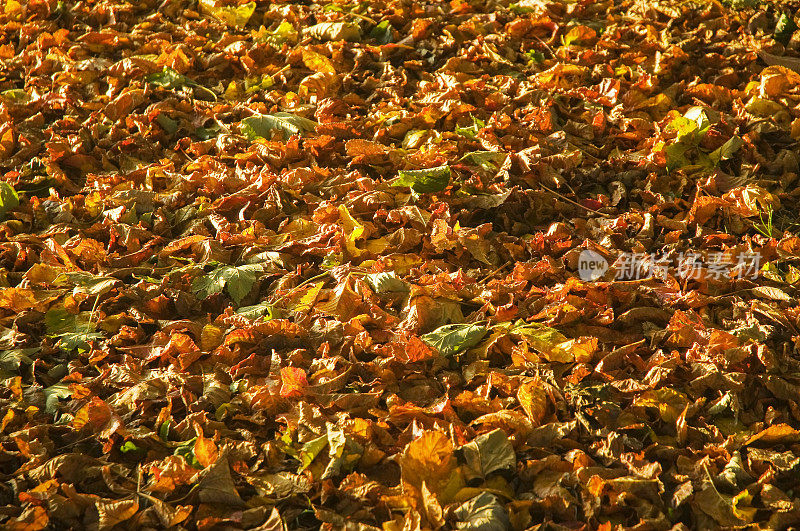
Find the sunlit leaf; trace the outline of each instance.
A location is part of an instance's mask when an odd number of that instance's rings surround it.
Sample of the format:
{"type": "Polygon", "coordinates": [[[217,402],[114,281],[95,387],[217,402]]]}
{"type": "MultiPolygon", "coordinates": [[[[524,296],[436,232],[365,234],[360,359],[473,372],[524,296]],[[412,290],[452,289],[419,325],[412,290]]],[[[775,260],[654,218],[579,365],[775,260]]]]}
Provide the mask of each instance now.
{"type": "Polygon", "coordinates": [[[243,119],[240,124],[242,133],[251,140],[259,138],[271,138],[273,131],[280,131],[286,140],[292,135],[314,130],[317,124],[313,121],[290,113],[280,112],[271,115],[259,115],[243,119]]]}
{"type": "Polygon", "coordinates": [[[459,506],[455,509],[454,514],[457,519],[457,529],[468,531],[504,531],[511,528],[508,514],[495,495],[484,492],[459,506]]]}
{"type": "Polygon", "coordinates": [[[450,182],[451,171],[448,165],[419,170],[400,170],[398,173],[399,177],[391,185],[396,187],[407,186],[411,188],[414,192],[421,193],[436,192],[444,190],[450,182]]]}
{"type": "Polygon", "coordinates": [[[384,20],[370,30],[370,37],[374,38],[379,44],[384,45],[392,42],[393,38],[393,28],[388,20],[384,20]]]}
{"type": "Polygon", "coordinates": [[[443,356],[451,356],[468,349],[478,344],[488,331],[487,325],[474,323],[467,323],[463,324],[451,324],[442,326],[431,332],[421,336],[421,339],[430,346],[436,348],[439,353],[443,356]]]}
{"type": "Polygon", "coordinates": [[[230,26],[240,28],[245,26],[255,11],[256,7],[256,2],[251,2],[236,6],[229,6],[219,5],[218,0],[200,0],[199,4],[204,12],[212,15],[216,18],[230,26]]]}
{"type": "Polygon", "coordinates": [[[17,192],[12,185],[4,181],[0,181],[0,220],[4,219],[9,211],[19,206],[19,197],[17,192]]]}
{"type": "Polygon", "coordinates": [[[350,41],[359,41],[361,38],[361,32],[358,24],[347,22],[323,22],[310,27],[305,30],[306,34],[320,40],[337,41],[341,40],[350,41]]]}
{"type": "Polygon", "coordinates": [[[506,433],[502,430],[498,429],[479,436],[469,443],[459,448],[471,473],[483,478],[494,472],[514,469],[516,465],[516,455],[506,433]]]}

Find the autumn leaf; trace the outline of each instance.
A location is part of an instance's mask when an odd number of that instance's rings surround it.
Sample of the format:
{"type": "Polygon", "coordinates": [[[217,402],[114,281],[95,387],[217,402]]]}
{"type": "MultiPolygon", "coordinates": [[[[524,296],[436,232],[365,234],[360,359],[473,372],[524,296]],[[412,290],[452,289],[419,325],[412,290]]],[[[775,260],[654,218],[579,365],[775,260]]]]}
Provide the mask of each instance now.
{"type": "Polygon", "coordinates": [[[251,2],[235,6],[228,6],[218,5],[218,2],[214,0],[200,0],[199,4],[203,12],[210,14],[226,24],[237,27],[244,27],[255,11],[256,7],[256,2],[251,2]]]}
{"type": "Polygon", "coordinates": [[[316,124],[314,121],[289,113],[279,112],[271,115],[261,115],[249,117],[241,121],[240,126],[243,134],[251,140],[259,138],[271,138],[271,131],[280,131],[285,139],[292,135],[314,130],[316,124]]]}
{"type": "Polygon", "coordinates": [[[426,343],[437,350],[443,356],[451,356],[477,345],[487,332],[487,326],[480,324],[473,323],[471,324],[456,324],[444,325],[429,333],[420,337],[426,343]]]}
{"type": "Polygon", "coordinates": [[[305,390],[308,386],[308,383],[305,371],[303,369],[296,367],[285,367],[281,369],[281,382],[280,395],[284,397],[298,397],[303,396],[305,390]]]}
{"type": "Polygon", "coordinates": [[[399,178],[392,183],[392,186],[407,186],[417,193],[436,192],[444,190],[450,182],[451,172],[449,166],[440,166],[440,167],[418,170],[402,170],[398,172],[399,178]]]}

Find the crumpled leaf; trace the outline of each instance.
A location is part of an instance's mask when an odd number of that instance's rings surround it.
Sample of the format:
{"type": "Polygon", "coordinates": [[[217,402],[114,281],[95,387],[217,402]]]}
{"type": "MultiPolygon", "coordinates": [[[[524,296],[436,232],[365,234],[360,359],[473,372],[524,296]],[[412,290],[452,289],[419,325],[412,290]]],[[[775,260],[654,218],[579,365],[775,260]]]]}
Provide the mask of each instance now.
{"type": "Polygon", "coordinates": [[[204,503],[216,503],[235,507],[245,505],[237,491],[236,486],[231,475],[229,460],[227,454],[221,454],[213,464],[201,472],[200,479],[197,485],[197,491],[199,500],[204,503]]]}
{"type": "Polygon", "coordinates": [[[467,323],[463,324],[454,324],[444,325],[429,333],[422,335],[421,339],[426,343],[437,350],[443,357],[451,356],[468,349],[478,344],[488,331],[488,329],[485,325],[476,323],[467,323]]]}
{"type": "Polygon", "coordinates": [[[9,211],[20,205],[18,193],[12,185],[4,181],[0,181],[0,220],[4,219],[9,211]]]}
{"type": "Polygon", "coordinates": [[[703,489],[694,495],[693,502],[704,512],[710,516],[718,523],[725,526],[734,526],[743,525],[752,522],[758,509],[749,506],[752,496],[745,490],[734,496],[720,493],[710,480],[703,489]]]}
{"type": "Polygon", "coordinates": [[[245,26],[255,11],[256,7],[256,2],[251,2],[235,6],[230,6],[218,5],[218,0],[200,0],[199,4],[203,12],[211,15],[230,26],[240,28],[245,26]]]}
{"type": "Polygon", "coordinates": [[[455,526],[456,529],[468,531],[505,531],[511,528],[511,524],[509,520],[508,514],[505,509],[499,502],[496,496],[487,492],[483,492],[455,509],[454,514],[457,519],[455,526]]]}
{"type": "Polygon", "coordinates": [[[437,167],[419,170],[400,170],[398,179],[392,182],[391,186],[407,186],[417,193],[425,193],[436,192],[444,190],[450,182],[451,172],[449,166],[446,165],[437,167]]]}
{"type": "Polygon", "coordinates": [[[461,447],[460,450],[465,460],[470,473],[478,477],[483,478],[495,472],[505,470],[513,470],[516,465],[516,455],[506,433],[500,429],[496,429],[488,433],[479,436],[469,443],[461,447]]]}
{"type": "Polygon", "coordinates": [[[242,132],[248,139],[253,140],[259,138],[271,138],[273,131],[280,131],[286,140],[293,134],[300,134],[309,131],[313,131],[317,124],[313,121],[290,113],[282,112],[278,112],[274,114],[259,115],[246,118],[241,121],[240,125],[242,132]]]}
{"type": "Polygon", "coordinates": [[[357,24],[349,22],[324,22],[312,26],[306,29],[304,33],[320,40],[335,41],[359,41],[361,38],[361,30],[357,24]]]}

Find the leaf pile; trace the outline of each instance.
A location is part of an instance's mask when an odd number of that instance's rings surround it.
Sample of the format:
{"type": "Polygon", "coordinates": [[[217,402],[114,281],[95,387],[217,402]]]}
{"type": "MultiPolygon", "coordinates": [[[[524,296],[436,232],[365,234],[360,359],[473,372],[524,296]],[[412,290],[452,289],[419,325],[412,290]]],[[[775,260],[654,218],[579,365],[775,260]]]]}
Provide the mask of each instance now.
{"type": "Polygon", "coordinates": [[[796,2],[640,0],[482,0],[301,3],[225,0],[122,1],[6,0],[0,10],[0,524],[4,529],[297,529],[408,530],[785,528],[800,525],[800,422],[798,148],[800,137],[800,35],[796,2]],[[702,257],[758,256],[751,275],[726,276],[703,265],[692,278],[682,278],[675,260],[691,251],[702,257]],[[632,253],[668,260],[664,274],[616,278],[623,257],[632,253]],[[580,253],[588,248],[613,264],[604,278],[583,282],[577,270],[580,253]]]}

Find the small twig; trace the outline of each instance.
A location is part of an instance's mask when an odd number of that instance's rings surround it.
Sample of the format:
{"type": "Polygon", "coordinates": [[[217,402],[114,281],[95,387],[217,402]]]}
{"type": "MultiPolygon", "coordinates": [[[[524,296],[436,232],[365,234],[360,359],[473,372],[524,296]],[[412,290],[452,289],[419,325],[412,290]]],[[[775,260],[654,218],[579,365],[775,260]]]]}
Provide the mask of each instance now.
{"type": "Polygon", "coordinates": [[[572,200],[557,192],[540,183],[540,186],[547,191],[555,195],[561,199],[595,214],[608,218],[612,217],[611,215],[604,213],[598,211],[591,208],[585,206],[573,200],[572,200]]]}
{"type": "Polygon", "coordinates": [[[484,282],[488,280],[495,275],[501,271],[507,268],[511,264],[508,262],[490,272],[479,280],[476,282],[480,283],[484,282]]]}
{"type": "Polygon", "coordinates": [[[364,15],[352,12],[348,12],[348,14],[368,22],[374,25],[377,25],[377,22],[373,19],[364,15]]]}
{"type": "Polygon", "coordinates": [[[556,58],[556,55],[552,48],[543,40],[539,37],[535,35],[532,36],[545,47],[547,51],[551,54],[553,58],[556,58]]]}

